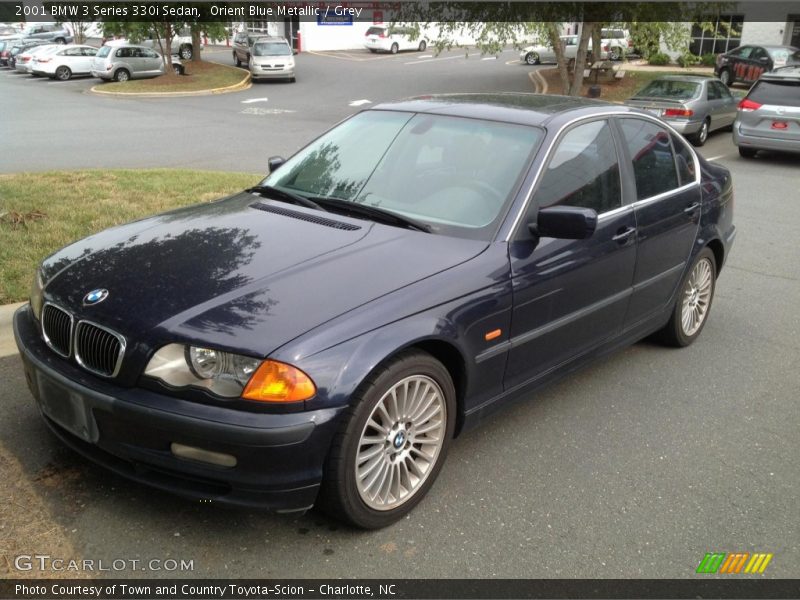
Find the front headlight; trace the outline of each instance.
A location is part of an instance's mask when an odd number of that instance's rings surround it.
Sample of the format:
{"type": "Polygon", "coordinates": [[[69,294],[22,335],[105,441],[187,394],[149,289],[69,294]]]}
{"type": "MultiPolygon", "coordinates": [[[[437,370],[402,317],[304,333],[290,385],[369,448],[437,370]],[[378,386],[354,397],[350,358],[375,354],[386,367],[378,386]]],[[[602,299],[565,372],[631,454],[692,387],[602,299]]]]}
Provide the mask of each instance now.
{"type": "Polygon", "coordinates": [[[31,288],[30,297],[30,303],[33,314],[36,320],[40,320],[43,303],[43,291],[44,285],[42,279],[41,269],[37,268],[31,288]]]}
{"type": "Polygon", "coordinates": [[[144,374],[177,388],[191,386],[203,388],[219,396],[230,398],[237,397],[266,402],[294,402],[309,399],[316,393],[316,387],[310,378],[300,370],[287,364],[244,356],[209,348],[169,344],[159,349],[149,362],[144,374]]]}

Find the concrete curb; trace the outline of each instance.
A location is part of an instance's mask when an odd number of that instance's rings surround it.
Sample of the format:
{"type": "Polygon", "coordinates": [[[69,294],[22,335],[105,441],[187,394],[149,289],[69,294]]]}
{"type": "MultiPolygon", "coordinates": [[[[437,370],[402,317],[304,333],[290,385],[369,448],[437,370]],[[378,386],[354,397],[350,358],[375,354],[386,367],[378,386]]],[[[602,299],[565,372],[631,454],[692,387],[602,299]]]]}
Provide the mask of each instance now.
{"type": "Polygon", "coordinates": [[[180,92],[134,92],[130,93],[110,91],[104,91],[97,88],[100,86],[93,86],[89,91],[94,94],[105,96],[143,98],[179,97],[204,96],[236,92],[241,90],[248,89],[252,86],[251,73],[247,70],[236,67],[228,67],[228,68],[240,70],[246,73],[244,79],[238,83],[228,86],[203,90],[180,92]]]}
{"type": "Polygon", "coordinates": [[[14,312],[26,302],[17,303],[0,306],[0,358],[13,355],[19,353],[14,340],[12,322],[14,312]]]}

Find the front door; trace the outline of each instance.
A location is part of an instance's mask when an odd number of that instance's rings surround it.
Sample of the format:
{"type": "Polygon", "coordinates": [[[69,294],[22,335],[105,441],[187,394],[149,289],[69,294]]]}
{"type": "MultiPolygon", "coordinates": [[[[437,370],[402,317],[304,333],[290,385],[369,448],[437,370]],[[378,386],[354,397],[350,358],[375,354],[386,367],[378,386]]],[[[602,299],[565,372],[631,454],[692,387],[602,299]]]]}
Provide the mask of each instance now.
{"type": "Polygon", "coordinates": [[[623,205],[618,149],[611,126],[605,118],[576,124],[558,140],[534,194],[522,228],[509,246],[514,302],[511,331],[511,343],[505,379],[505,389],[513,388],[540,377],[597,346],[621,331],[631,291],[636,255],[635,220],[632,207],[623,205]],[[535,220],[539,209],[554,205],[575,206],[593,208],[599,215],[596,231],[590,238],[582,240],[543,238],[536,243],[526,224],[535,220]]]}

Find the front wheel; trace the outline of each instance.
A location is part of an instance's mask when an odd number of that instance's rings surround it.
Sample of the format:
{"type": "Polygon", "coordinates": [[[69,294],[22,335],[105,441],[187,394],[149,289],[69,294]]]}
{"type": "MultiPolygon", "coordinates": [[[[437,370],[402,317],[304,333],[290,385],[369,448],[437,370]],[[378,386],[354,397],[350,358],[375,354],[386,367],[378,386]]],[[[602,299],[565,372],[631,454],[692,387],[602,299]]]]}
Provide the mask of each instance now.
{"type": "Polygon", "coordinates": [[[610,49],[609,54],[609,59],[612,61],[617,61],[621,60],[622,56],[622,52],[620,48],[616,47],[614,47],[610,49]]]}
{"type": "Polygon", "coordinates": [[[192,46],[187,44],[182,46],[179,51],[179,55],[181,59],[186,60],[191,60],[193,56],[193,50],[192,46]]]}
{"type": "Polygon", "coordinates": [[[400,519],[419,503],[433,484],[442,466],[454,431],[456,407],[455,390],[451,377],[443,365],[429,354],[419,351],[408,351],[398,355],[381,367],[362,384],[343,420],[326,464],[325,475],[320,493],[320,506],[327,513],[362,528],[371,529],[384,527],[400,519]]]}
{"type": "Polygon", "coordinates": [[[682,283],[678,297],[670,319],[666,326],[659,332],[659,336],[665,344],[678,347],[685,347],[694,342],[700,334],[706,322],[713,298],[717,271],[716,259],[712,251],[707,246],[696,257],[682,283]]]}
{"type": "Polygon", "coordinates": [[[242,65],[242,63],[239,58],[237,53],[235,52],[234,51],[233,56],[236,68],[237,67],[241,67],[242,65]]]}
{"type": "Polygon", "coordinates": [[[425,40],[421,40],[418,47],[418,51],[421,52],[425,51],[427,47],[426,41],[425,40]]]}
{"type": "Polygon", "coordinates": [[[525,58],[525,62],[529,65],[535,65],[539,64],[540,60],[540,58],[538,54],[534,52],[530,52],[526,54],[525,58]]]}
{"type": "Polygon", "coordinates": [[[720,81],[726,86],[731,87],[733,82],[730,71],[728,69],[724,69],[720,72],[719,77],[720,81]]]}
{"type": "Polygon", "coordinates": [[[397,43],[393,43],[390,49],[391,54],[397,54],[399,50],[399,47],[397,43]]]}
{"type": "Polygon", "coordinates": [[[61,66],[56,69],[55,76],[59,81],[66,81],[70,79],[72,74],[70,69],[65,66],[61,66]]]}

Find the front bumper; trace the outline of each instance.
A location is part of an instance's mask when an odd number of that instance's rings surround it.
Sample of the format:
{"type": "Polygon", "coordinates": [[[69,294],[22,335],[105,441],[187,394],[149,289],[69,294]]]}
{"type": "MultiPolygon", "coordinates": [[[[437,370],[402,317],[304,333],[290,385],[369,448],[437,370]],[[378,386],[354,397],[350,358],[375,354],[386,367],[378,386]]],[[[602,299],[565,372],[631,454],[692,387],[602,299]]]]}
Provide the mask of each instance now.
{"type": "Polygon", "coordinates": [[[27,304],[14,314],[14,335],[23,363],[27,382],[47,425],[67,445],[87,458],[127,478],[189,498],[227,504],[265,508],[282,512],[307,509],[314,504],[322,476],[322,468],[343,408],[336,408],[285,414],[250,412],[191,402],[140,388],[125,388],[93,376],[52,352],[44,343],[27,304]],[[173,442],[236,457],[236,466],[226,467],[176,457],[171,450],[173,442]]]}
{"type": "Polygon", "coordinates": [[[256,66],[250,67],[251,79],[270,79],[293,78],[295,75],[295,71],[294,67],[288,67],[280,69],[263,69],[256,66]]]}

